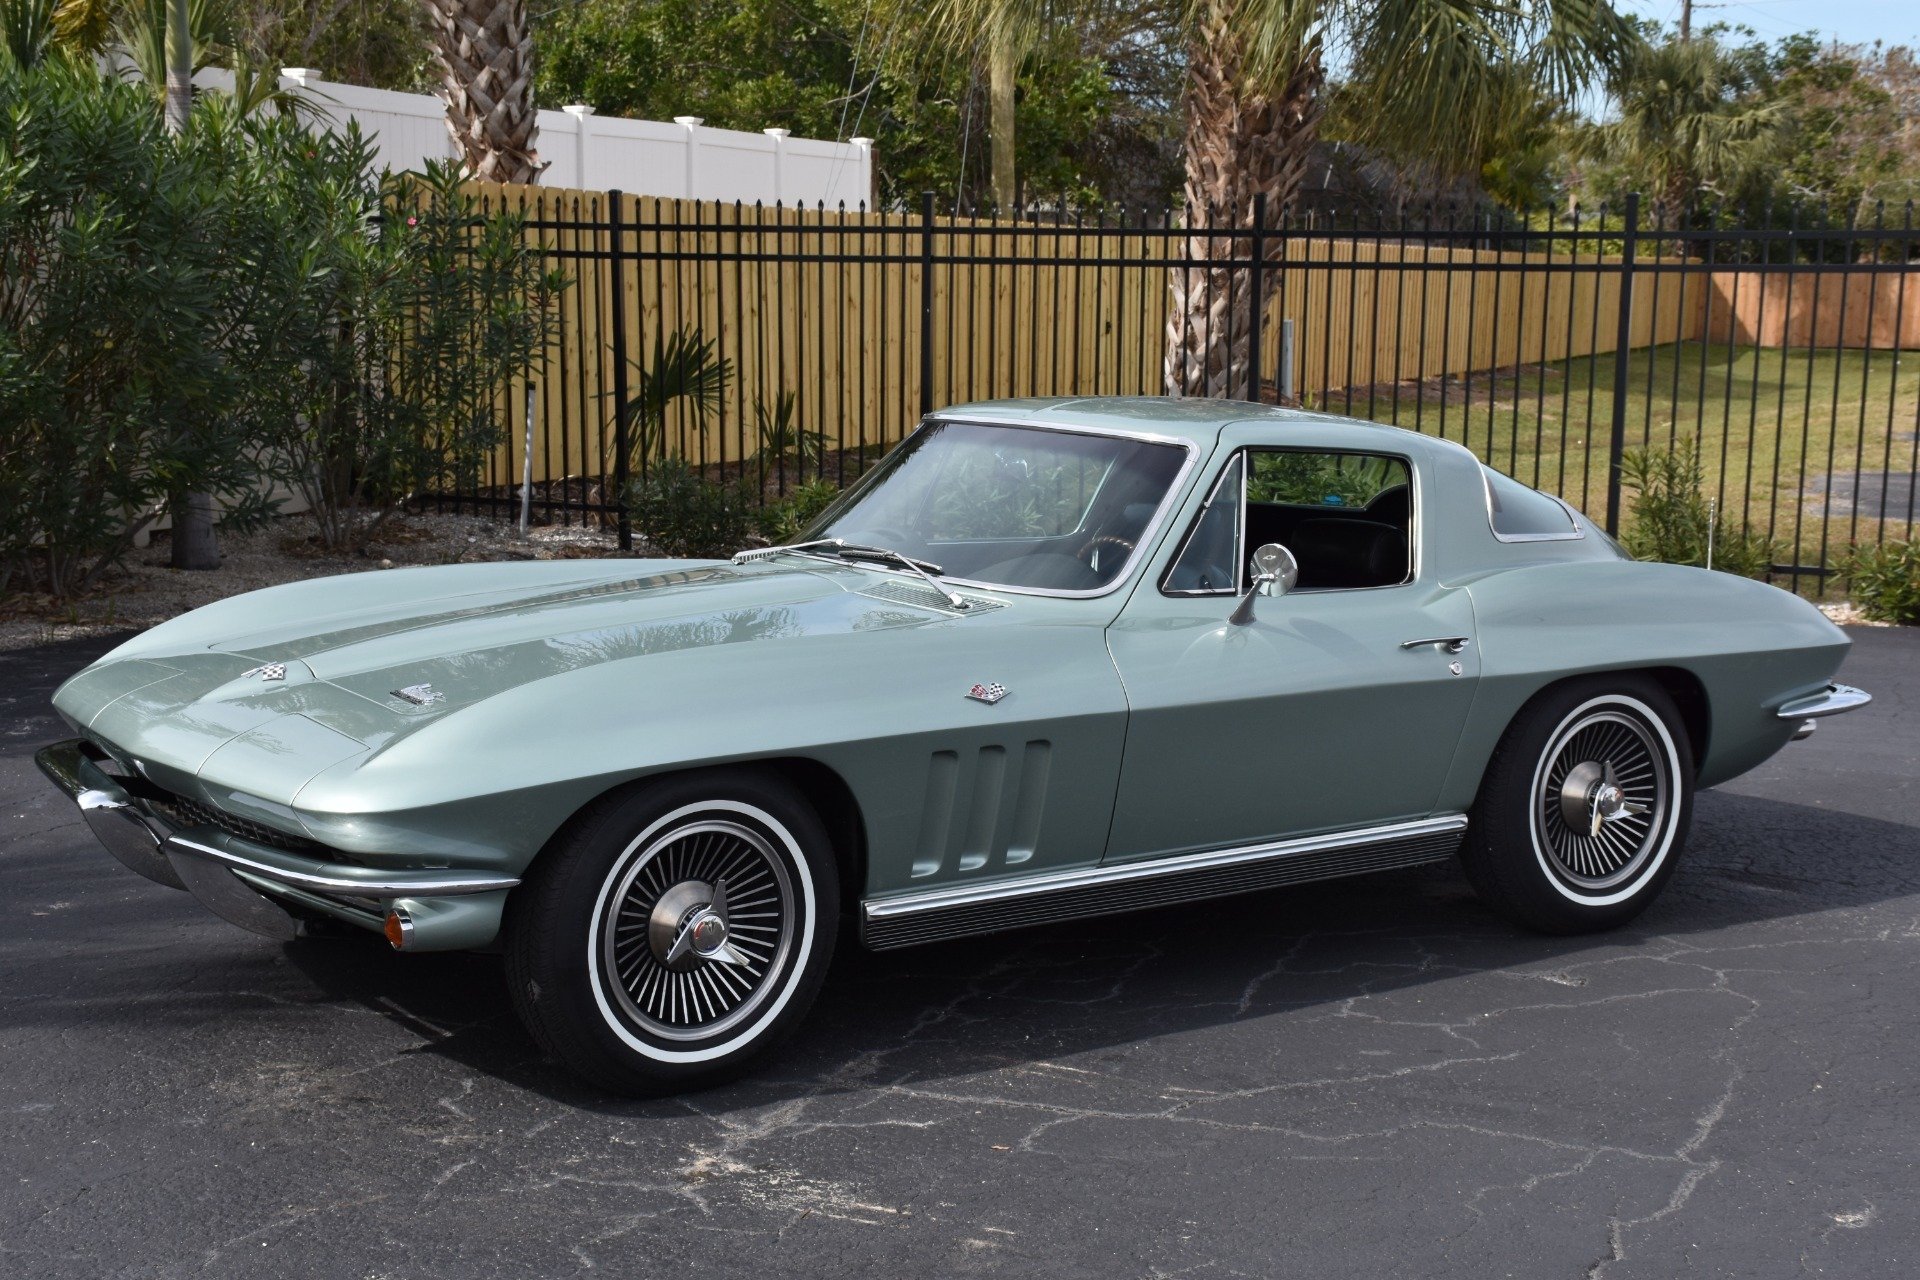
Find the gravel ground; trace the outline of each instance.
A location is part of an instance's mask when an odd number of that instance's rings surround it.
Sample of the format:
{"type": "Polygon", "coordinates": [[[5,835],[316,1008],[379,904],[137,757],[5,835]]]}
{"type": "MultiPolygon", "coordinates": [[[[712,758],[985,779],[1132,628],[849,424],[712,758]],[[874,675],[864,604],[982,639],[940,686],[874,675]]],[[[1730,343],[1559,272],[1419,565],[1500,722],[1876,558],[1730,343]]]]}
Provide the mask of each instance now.
{"type": "Polygon", "coordinates": [[[71,603],[26,596],[0,614],[0,651],[146,627],[228,596],[301,579],[409,565],[619,555],[614,532],[571,526],[536,526],[524,540],[510,522],[462,515],[424,514],[398,517],[383,530],[379,543],[364,555],[328,554],[314,543],[309,522],[295,516],[245,534],[223,534],[221,567],[207,572],[177,572],[168,566],[169,545],[164,537],[137,551],[88,598],[71,603]]]}

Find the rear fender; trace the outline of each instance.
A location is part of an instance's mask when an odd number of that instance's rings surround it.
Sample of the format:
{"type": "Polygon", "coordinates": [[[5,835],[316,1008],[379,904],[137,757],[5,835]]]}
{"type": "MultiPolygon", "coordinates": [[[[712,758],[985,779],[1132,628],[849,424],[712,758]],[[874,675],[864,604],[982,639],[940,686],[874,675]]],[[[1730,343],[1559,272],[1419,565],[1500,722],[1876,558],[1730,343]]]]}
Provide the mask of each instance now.
{"type": "Polygon", "coordinates": [[[1783,590],[1755,581],[1688,567],[1626,561],[1596,561],[1534,566],[1490,575],[1466,586],[1474,605],[1482,672],[1469,721],[1441,800],[1442,810],[1471,806],[1494,748],[1519,711],[1542,690],[1572,676],[1611,671],[1677,670],[1696,680],[1705,700],[1704,740],[1696,758],[1698,786],[1713,786],[1757,766],[1790,740],[1797,725],[1775,714],[1784,703],[1820,689],[1837,671],[1851,642],[1816,607],[1783,590]]]}

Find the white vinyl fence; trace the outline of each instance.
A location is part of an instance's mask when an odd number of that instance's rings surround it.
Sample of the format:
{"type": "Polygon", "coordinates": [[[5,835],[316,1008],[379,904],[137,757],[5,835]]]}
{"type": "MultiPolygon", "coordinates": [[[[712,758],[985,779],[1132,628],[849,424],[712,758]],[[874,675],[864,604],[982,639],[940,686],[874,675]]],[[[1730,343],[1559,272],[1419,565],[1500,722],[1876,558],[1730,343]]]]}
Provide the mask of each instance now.
{"type": "MultiPolygon", "coordinates": [[[[540,182],[557,187],[624,191],[637,195],[711,200],[858,207],[872,200],[872,139],[858,137],[846,143],[792,137],[782,128],[755,133],[706,127],[698,117],[678,117],[673,123],[595,115],[591,106],[539,110],[538,154],[548,166],[540,182]]],[[[313,69],[285,68],[281,85],[303,91],[324,119],[339,127],[352,118],[375,143],[382,163],[396,170],[417,169],[428,159],[457,159],[445,122],[445,106],[436,96],[388,91],[323,80],[313,69]]],[[[200,76],[201,82],[226,88],[230,73],[209,70],[200,76]]]]}

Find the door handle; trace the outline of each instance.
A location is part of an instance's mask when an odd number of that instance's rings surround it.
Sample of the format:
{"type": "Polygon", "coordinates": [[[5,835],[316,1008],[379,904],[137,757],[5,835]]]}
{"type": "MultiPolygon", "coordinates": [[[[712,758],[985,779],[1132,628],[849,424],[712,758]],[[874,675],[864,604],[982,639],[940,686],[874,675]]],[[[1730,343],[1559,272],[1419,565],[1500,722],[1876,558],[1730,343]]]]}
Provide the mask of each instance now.
{"type": "Polygon", "coordinates": [[[1410,650],[1422,647],[1431,646],[1443,648],[1447,653],[1456,655],[1462,653],[1470,643],[1470,637],[1457,636],[1453,637],[1434,637],[1405,641],[1399,646],[1403,650],[1410,650]]]}

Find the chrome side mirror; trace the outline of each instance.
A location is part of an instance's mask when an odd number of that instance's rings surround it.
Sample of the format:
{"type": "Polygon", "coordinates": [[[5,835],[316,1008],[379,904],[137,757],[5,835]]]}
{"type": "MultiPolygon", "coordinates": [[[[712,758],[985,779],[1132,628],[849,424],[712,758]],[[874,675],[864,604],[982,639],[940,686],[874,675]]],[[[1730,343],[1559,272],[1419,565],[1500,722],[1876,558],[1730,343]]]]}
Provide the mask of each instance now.
{"type": "Polygon", "coordinates": [[[1299,571],[1296,558],[1283,544],[1269,543],[1257,548],[1252,557],[1253,574],[1249,589],[1229,618],[1232,625],[1247,625],[1254,620],[1254,600],[1257,595],[1283,596],[1297,584],[1299,571]]]}

